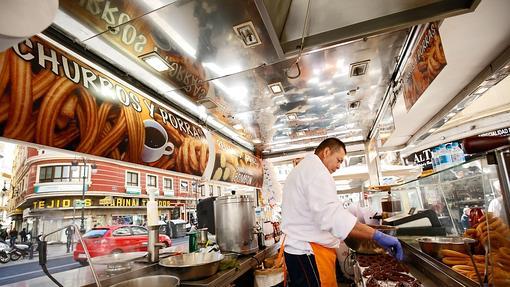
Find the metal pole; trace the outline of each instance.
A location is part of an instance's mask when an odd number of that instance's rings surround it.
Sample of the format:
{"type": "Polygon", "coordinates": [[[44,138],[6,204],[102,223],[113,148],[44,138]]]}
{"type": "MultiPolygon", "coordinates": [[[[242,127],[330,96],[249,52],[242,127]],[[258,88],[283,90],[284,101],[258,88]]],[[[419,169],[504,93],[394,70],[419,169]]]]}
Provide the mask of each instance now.
{"type": "Polygon", "coordinates": [[[83,235],[85,233],[84,216],[85,197],[86,181],[85,183],[86,177],[86,173],[85,175],[86,167],[86,159],[84,158],[82,158],[84,164],[83,173],[82,180],[83,178],[82,197],[81,218],[80,231],[83,235]]]}

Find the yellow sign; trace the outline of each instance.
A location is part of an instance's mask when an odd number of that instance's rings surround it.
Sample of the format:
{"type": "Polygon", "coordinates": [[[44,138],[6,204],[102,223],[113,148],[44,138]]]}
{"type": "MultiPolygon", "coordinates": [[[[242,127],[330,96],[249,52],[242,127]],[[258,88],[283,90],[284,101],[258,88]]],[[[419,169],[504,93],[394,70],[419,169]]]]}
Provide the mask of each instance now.
{"type": "MultiPolygon", "coordinates": [[[[74,201],[79,200],[81,199],[58,198],[54,198],[56,199],[49,199],[37,201],[33,202],[33,209],[45,209],[64,208],[70,208],[74,206],[74,201]]],[[[84,201],[85,205],[83,206],[88,207],[92,205],[92,200],[90,199],[85,199],[84,201]]]]}
{"type": "MultiPolygon", "coordinates": [[[[107,196],[101,199],[97,198],[88,198],[84,200],[84,206],[87,207],[146,207],[148,199],[144,198],[135,198],[117,197],[107,196]]],[[[76,202],[82,200],[79,198],[50,198],[33,202],[32,207],[34,210],[47,209],[70,208],[75,207],[76,202]]],[[[158,206],[163,207],[168,207],[177,206],[177,203],[170,200],[158,200],[158,206]]]]}

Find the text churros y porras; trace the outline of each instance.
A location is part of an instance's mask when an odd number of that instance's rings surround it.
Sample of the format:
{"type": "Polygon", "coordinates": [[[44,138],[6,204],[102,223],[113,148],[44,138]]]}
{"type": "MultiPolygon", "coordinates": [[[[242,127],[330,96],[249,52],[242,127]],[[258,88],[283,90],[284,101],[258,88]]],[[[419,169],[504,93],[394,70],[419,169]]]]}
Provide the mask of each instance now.
{"type": "Polygon", "coordinates": [[[6,137],[130,162],[146,164],[157,167],[202,176],[207,166],[209,149],[204,131],[201,127],[183,118],[150,99],[141,95],[127,86],[67,54],[39,37],[32,37],[19,45],[0,54],[0,135],[6,137]]]}

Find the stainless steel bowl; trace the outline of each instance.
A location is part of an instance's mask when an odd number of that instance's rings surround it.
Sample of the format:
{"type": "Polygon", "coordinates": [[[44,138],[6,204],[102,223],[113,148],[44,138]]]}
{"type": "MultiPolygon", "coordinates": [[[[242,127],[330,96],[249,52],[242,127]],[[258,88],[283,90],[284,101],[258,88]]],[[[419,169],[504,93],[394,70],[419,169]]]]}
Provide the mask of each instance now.
{"type": "Polygon", "coordinates": [[[174,276],[166,275],[156,275],[154,276],[149,276],[141,277],[121,282],[111,286],[112,287],[149,287],[147,286],[156,287],[175,287],[179,286],[180,282],[179,278],[174,276]]]}
{"type": "Polygon", "coordinates": [[[208,277],[214,275],[218,270],[221,261],[225,257],[220,253],[193,253],[189,254],[184,254],[165,258],[160,260],[159,264],[170,269],[170,273],[178,277],[182,280],[195,280],[208,277]]]}
{"type": "Polygon", "coordinates": [[[440,251],[443,249],[447,249],[456,251],[467,254],[468,252],[466,249],[466,243],[471,252],[475,251],[473,250],[477,241],[475,239],[460,237],[422,237],[417,239],[416,239],[419,243],[421,250],[425,253],[433,257],[440,259],[442,258],[440,251]]]}

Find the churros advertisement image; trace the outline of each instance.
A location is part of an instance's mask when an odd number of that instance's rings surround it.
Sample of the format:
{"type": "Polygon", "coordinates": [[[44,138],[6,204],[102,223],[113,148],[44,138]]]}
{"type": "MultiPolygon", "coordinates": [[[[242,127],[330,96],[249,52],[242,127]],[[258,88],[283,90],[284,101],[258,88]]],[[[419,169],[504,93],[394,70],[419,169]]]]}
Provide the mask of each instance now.
{"type": "Polygon", "coordinates": [[[262,173],[262,161],[258,158],[254,157],[251,153],[239,147],[232,144],[217,136],[213,136],[216,145],[215,150],[216,151],[212,176],[212,180],[222,181],[226,182],[253,186],[258,187],[262,187],[263,174],[262,173]]]}
{"type": "MultiPolygon", "coordinates": [[[[146,1],[123,1],[119,0],[109,1],[90,1],[60,0],[60,8],[90,30],[100,33],[104,31],[99,37],[106,42],[114,49],[136,61],[141,61],[139,56],[155,51],[167,61],[171,68],[167,72],[155,74],[171,82],[192,100],[204,99],[209,93],[209,83],[206,79],[206,73],[199,61],[195,61],[177,48],[180,46],[167,36],[167,32],[160,27],[162,19],[173,17],[165,7],[155,15],[143,16],[154,8],[154,3],[146,3],[146,1]]],[[[159,1],[161,7],[174,2],[168,0],[159,1]]]]}
{"type": "Polygon", "coordinates": [[[180,116],[153,99],[146,96],[142,96],[140,92],[98,68],[93,68],[87,61],[61,49],[50,41],[37,36],[29,39],[12,48],[0,53],[0,136],[73,151],[135,163],[198,176],[203,176],[209,162],[210,144],[207,138],[211,135],[199,126],[180,116]]]}
{"type": "Polygon", "coordinates": [[[411,56],[406,64],[402,80],[404,99],[407,110],[410,110],[411,108],[441,71],[445,67],[447,63],[444,52],[441,39],[439,33],[437,22],[433,22],[426,25],[420,39],[417,43],[411,56]]]}

